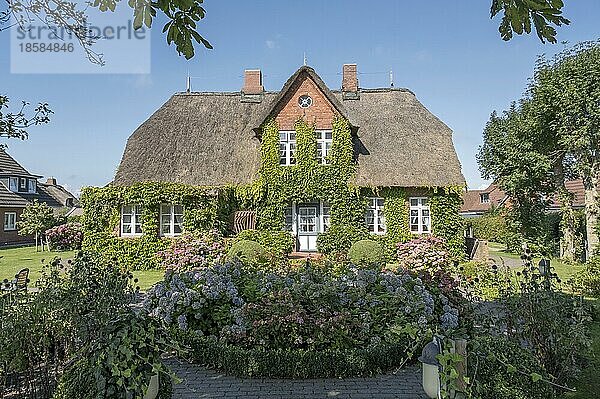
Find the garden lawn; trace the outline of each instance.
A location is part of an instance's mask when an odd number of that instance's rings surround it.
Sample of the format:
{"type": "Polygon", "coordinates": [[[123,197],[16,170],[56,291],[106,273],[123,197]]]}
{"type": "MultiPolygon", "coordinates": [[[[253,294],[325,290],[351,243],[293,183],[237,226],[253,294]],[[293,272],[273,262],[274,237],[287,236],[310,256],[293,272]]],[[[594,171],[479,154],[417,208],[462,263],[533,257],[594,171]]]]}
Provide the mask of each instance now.
{"type": "MultiPolygon", "coordinates": [[[[497,261],[501,258],[509,267],[520,267],[522,264],[519,254],[507,252],[503,244],[489,242],[488,244],[490,257],[497,261]]],[[[584,268],[584,266],[580,264],[569,264],[564,262],[558,258],[553,258],[551,261],[551,266],[563,281],[566,282],[572,277],[572,275],[584,268]]],[[[541,258],[534,258],[534,263],[536,266],[541,258]]]]}
{"type": "Polygon", "coordinates": [[[4,249],[0,249],[0,280],[7,279],[12,280],[17,272],[24,268],[29,268],[30,288],[39,279],[41,270],[44,264],[43,261],[47,263],[55,257],[58,257],[65,261],[74,257],[75,251],[70,251],[52,252],[44,251],[36,252],[35,247],[31,246],[14,248],[4,249]]]}
{"type": "MultiPolygon", "coordinates": [[[[35,283],[40,277],[43,265],[56,257],[58,257],[65,261],[74,257],[76,251],[62,251],[54,252],[43,251],[36,252],[34,245],[18,248],[0,249],[0,281],[6,279],[12,280],[19,271],[24,268],[29,268],[30,272],[29,276],[30,280],[29,287],[33,287],[35,283]]],[[[138,279],[138,284],[141,290],[145,291],[157,282],[162,280],[164,276],[164,271],[158,270],[150,270],[146,271],[133,271],[134,277],[138,279]]]]}
{"type": "Polygon", "coordinates": [[[133,271],[134,278],[138,278],[137,286],[139,286],[142,291],[146,291],[156,283],[163,280],[165,274],[164,270],[147,270],[143,271],[133,271]]]}

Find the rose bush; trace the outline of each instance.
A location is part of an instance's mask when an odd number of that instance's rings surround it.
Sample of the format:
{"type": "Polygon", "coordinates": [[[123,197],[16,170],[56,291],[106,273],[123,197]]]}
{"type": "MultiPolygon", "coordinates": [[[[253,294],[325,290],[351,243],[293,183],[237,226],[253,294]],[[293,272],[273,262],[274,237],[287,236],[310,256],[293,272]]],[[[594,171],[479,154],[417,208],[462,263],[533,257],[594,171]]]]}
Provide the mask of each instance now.
{"type": "Polygon", "coordinates": [[[63,251],[80,249],[83,239],[83,229],[81,223],[66,223],[46,230],[45,235],[51,248],[55,250],[59,250],[63,251]]]}

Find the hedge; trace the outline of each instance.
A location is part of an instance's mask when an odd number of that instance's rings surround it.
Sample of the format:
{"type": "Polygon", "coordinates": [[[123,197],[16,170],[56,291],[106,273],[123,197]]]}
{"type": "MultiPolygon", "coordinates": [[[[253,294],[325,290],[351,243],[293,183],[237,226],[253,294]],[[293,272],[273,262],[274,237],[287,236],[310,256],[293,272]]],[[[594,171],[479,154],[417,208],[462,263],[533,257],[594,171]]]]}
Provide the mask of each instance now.
{"type": "Polygon", "coordinates": [[[282,378],[295,379],[320,378],[338,378],[364,376],[380,374],[399,367],[406,361],[407,343],[389,344],[382,344],[364,349],[311,351],[295,350],[281,350],[249,349],[221,343],[213,339],[201,337],[188,341],[187,345],[191,347],[190,353],[192,362],[230,374],[242,377],[282,378]]]}

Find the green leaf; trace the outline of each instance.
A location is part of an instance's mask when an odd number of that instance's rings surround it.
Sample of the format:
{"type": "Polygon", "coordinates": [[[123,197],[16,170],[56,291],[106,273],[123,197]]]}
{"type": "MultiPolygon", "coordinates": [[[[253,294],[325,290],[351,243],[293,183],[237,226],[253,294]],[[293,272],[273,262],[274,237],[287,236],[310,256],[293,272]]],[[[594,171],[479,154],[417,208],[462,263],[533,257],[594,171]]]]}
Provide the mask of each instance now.
{"type": "Polygon", "coordinates": [[[542,376],[539,374],[534,372],[530,374],[531,378],[534,383],[539,381],[542,380],[542,376]]]}

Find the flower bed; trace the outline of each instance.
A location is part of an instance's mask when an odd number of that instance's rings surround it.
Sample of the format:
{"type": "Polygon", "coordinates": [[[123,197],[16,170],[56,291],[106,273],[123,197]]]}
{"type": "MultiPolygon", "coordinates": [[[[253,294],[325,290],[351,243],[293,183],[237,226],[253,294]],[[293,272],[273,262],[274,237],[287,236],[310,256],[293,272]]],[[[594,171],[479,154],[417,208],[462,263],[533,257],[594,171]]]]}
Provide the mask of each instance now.
{"type": "Polygon", "coordinates": [[[384,371],[404,364],[429,337],[433,331],[451,330],[458,327],[458,311],[444,294],[433,295],[418,277],[406,271],[380,271],[350,267],[335,272],[306,263],[296,269],[275,273],[245,269],[240,263],[232,262],[183,272],[168,271],[164,280],[149,291],[144,306],[151,315],[165,322],[187,343],[192,345],[195,360],[240,375],[283,377],[305,377],[362,375],[384,371]]]}
{"type": "Polygon", "coordinates": [[[54,250],[58,250],[63,251],[80,249],[83,241],[83,231],[81,223],[66,223],[46,230],[45,234],[50,246],[54,250]]]}

